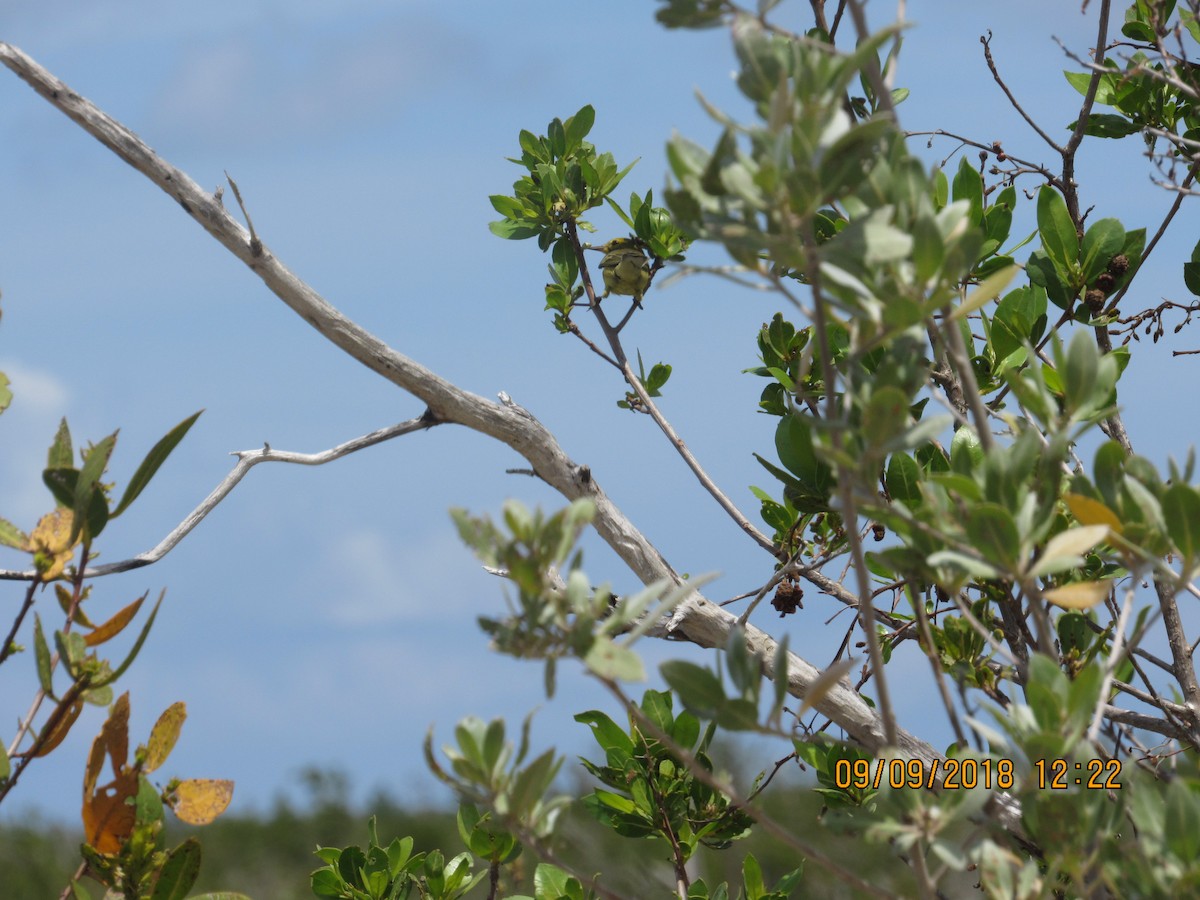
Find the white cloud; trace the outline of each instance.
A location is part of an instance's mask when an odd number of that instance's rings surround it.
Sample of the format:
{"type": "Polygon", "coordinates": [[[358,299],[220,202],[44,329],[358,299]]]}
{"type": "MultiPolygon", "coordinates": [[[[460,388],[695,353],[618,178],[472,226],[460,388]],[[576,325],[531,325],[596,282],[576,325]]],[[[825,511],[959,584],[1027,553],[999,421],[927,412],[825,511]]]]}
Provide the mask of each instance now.
{"type": "Polygon", "coordinates": [[[0,369],[9,378],[14,395],[12,413],[49,418],[57,417],[65,406],[69,395],[67,387],[53,372],[37,368],[9,359],[0,358],[0,369]]]}
{"type": "Polygon", "coordinates": [[[9,359],[0,359],[0,370],[10,379],[13,398],[11,406],[0,418],[0,443],[4,448],[4,465],[0,469],[0,497],[4,497],[0,515],[23,528],[28,528],[53,505],[41,478],[47,448],[53,438],[58,419],[66,413],[70,395],[68,388],[54,372],[9,359]]]}
{"type": "Polygon", "coordinates": [[[454,534],[449,531],[426,535],[414,543],[404,541],[401,537],[370,530],[363,530],[343,535],[330,549],[326,563],[335,572],[338,595],[323,601],[324,614],[333,622],[344,627],[407,625],[423,622],[462,622],[461,612],[479,612],[484,600],[501,604],[501,582],[472,565],[473,558],[454,534]]]}

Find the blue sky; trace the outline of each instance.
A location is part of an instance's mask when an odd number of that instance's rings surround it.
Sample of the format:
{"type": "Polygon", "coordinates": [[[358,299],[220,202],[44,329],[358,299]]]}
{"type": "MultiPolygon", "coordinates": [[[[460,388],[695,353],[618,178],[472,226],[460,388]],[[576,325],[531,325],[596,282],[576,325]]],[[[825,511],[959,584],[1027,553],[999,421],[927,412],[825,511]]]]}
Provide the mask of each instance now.
{"type": "MultiPolygon", "coordinates": [[[[765,581],[771,564],[702,492],[650,421],[614,407],[623,390],[613,373],[577,342],[555,334],[541,305],[545,266],[533,244],[499,241],[488,232],[489,194],[505,192],[515,177],[516,134],[593,103],[598,113],[592,141],[624,162],[641,158],[622,190],[662,188],[665,142],[675,129],[707,145],[716,133],[692,91],[741,113],[729,75],[734,63],[725,32],[663,32],[649,2],[563,3],[215,2],[197,6],[15,1],[0,11],[0,38],[17,45],[208,188],[235,177],[263,241],[325,297],[402,352],[485,397],[504,390],[548,425],[680,571],[724,573],[707,593],[718,600],[765,581]]],[[[572,713],[608,702],[570,666],[552,703],[543,702],[540,667],[494,656],[474,619],[502,607],[501,583],[483,573],[456,538],[446,512],[453,505],[494,514],[507,496],[555,509],[561,499],[533,481],[503,471],[522,462],[510,450],[460,428],[444,427],[382,445],[319,469],[260,465],[188,539],[157,565],[95,584],[90,614],[101,619],[145,591],[168,590],[154,633],[123,685],[132,692],[134,739],[144,739],[160,710],[184,699],[190,718],[164,775],[235,778],[235,809],[263,808],[307,764],[343,767],[361,792],[382,786],[407,799],[444,799],[420,762],[420,739],[433,723],[442,742],[462,715],[507,716],[512,728],[536,704],[535,741],[575,754],[589,746],[572,713]]],[[[422,412],[419,404],[326,344],[159,191],[2,69],[0,77],[0,291],[0,368],[11,377],[16,400],[0,420],[0,514],[28,529],[50,505],[39,475],[58,418],[67,415],[78,444],[122,429],[110,475],[121,486],[159,435],[200,407],[207,411],[136,506],[103,534],[103,562],[148,550],[229,471],[230,451],[261,446],[313,452],[422,412]]],[[[1014,87],[1051,132],[1066,125],[1076,95],[1059,74],[1068,65],[1050,35],[1085,53],[1094,28],[1074,4],[937,2],[911,2],[899,82],[914,92],[899,111],[907,129],[946,127],[1052,163],[1001,98],[984,66],[977,36],[992,28],[994,54],[1014,87]]],[[[762,382],[739,371],[755,363],[755,331],[780,305],[768,296],[693,279],[653,293],[627,333],[632,348],[676,368],[662,407],[720,485],[753,516],[749,485],[769,482],[750,454],[770,447],[774,422],[753,412],[762,382]]],[[[1087,150],[1080,163],[1086,203],[1133,226],[1155,227],[1171,197],[1148,186],[1136,138],[1087,150]]],[[[84,755],[103,713],[89,709],[64,746],[29,770],[3,816],[34,808],[63,819],[77,816],[84,755]]],[[[1186,450],[1196,396],[1176,390],[1126,414],[1136,445],[1157,464],[1186,450]]],[[[810,592],[806,611],[784,622],[795,647],[819,664],[835,652],[846,616],[825,627],[833,605],[810,592]]],[[[1122,386],[1128,395],[1191,378],[1191,359],[1171,362],[1161,349],[1136,358],[1122,386]]],[[[13,660],[0,677],[1,740],[35,690],[31,659],[13,660]]],[[[1159,265],[1144,282],[1150,302],[1185,294],[1177,261],[1191,249],[1179,240],[1159,248],[1159,265]]],[[[610,551],[588,539],[586,567],[593,580],[635,586],[610,551]]],[[[943,745],[942,723],[923,721],[922,689],[897,697],[906,725],[943,745]]],[[[926,684],[923,660],[897,660],[895,677],[926,684]]],[[[690,654],[685,646],[645,646],[650,660],[690,654]]],[[[1186,206],[1175,231],[1194,235],[1197,218],[1186,206]]],[[[623,232],[615,217],[599,213],[600,236],[623,232]]],[[[926,154],[934,162],[955,149],[944,141],[926,154]]],[[[693,259],[721,262],[713,251],[697,247],[693,259]]],[[[3,588],[15,609],[21,588],[3,588]]],[[[878,23],[891,7],[871,3],[878,23]]],[[[24,564],[7,551],[0,566],[24,564]]],[[[758,623],[777,627],[768,608],[758,623]]]]}

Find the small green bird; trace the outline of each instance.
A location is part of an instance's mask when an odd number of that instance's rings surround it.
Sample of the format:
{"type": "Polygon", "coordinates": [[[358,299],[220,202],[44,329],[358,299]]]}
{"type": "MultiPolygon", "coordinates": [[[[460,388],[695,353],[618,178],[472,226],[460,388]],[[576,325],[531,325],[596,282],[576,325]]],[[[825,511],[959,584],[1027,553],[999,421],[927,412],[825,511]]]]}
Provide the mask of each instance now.
{"type": "Polygon", "coordinates": [[[605,296],[612,294],[632,296],[636,305],[640,308],[642,296],[652,280],[651,264],[638,242],[632,238],[615,238],[594,249],[605,254],[599,265],[606,288],[605,296]]]}

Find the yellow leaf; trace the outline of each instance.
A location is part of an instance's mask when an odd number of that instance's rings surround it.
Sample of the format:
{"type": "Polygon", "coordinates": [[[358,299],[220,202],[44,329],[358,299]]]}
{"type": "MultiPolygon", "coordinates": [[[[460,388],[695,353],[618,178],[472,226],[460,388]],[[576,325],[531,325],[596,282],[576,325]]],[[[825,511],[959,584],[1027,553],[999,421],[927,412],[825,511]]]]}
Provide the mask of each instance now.
{"type": "Polygon", "coordinates": [[[949,317],[950,321],[960,319],[980,308],[1000,294],[1022,268],[1017,265],[1010,265],[993,273],[984,279],[965,299],[962,304],[955,308],[949,317]]]}
{"type": "Polygon", "coordinates": [[[170,802],[177,817],[186,823],[194,825],[208,824],[225,811],[231,801],[234,785],[234,781],[219,779],[190,779],[179,782],[170,802]]]}
{"type": "Polygon", "coordinates": [[[1050,602],[1062,608],[1076,610],[1091,608],[1103,601],[1108,594],[1111,586],[1111,581],[1089,582],[1079,582],[1044,591],[1042,596],[1050,602]]]}
{"type": "Polygon", "coordinates": [[[73,521],[73,514],[71,510],[60,507],[42,517],[30,536],[28,549],[34,556],[34,561],[43,581],[51,581],[61,576],[67,564],[73,556],[73,548],[68,545],[73,521]]]}
{"type": "Polygon", "coordinates": [[[1061,556],[1078,556],[1089,550],[1108,536],[1108,525],[1088,525],[1069,529],[1054,536],[1047,544],[1043,554],[1044,558],[1053,558],[1061,556]]]}
{"type": "Polygon", "coordinates": [[[152,730],[147,747],[147,752],[143,767],[144,772],[151,772],[159,768],[169,755],[177,740],[186,716],[186,705],[182,702],[176,702],[160,715],[152,730]]]}
{"type": "Polygon", "coordinates": [[[1116,534],[1122,534],[1123,530],[1122,524],[1116,514],[1106,505],[1085,495],[1070,493],[1066,493],[1063,497],[1065,503],[1077,521],[1086,526],[1099,525],[1107,526],[1116,534]]]}
{"type": "Polygon", "coordinates": [[[146,595],[144,595],[122,609],[111,618],[85,636],[85,642],[87,646],[92,647],[97,646],[118,635],[136,615],[146,595]]]}
{"type": "MultiPolygon", "coordinates": [[[[87,599],[91,589],[90,585],[83,587],[80,602],[76,607],[73,621],[90,629],[95,627],[90,621],[82,609],[82,603],[87,599]]],[[[61,609],[64,614],[69,612],[73,598],[72,592],[62,585],[58,583],[55,587],[55,592],[61,609]]]]}

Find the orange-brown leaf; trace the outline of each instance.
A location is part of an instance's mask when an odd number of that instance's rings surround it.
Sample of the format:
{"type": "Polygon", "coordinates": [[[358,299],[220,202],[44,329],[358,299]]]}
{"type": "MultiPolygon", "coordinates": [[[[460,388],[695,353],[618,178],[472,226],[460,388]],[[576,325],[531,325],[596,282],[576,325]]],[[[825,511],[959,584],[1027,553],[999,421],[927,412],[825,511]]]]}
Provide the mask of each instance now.
{"type": "Polygon", "coordinates": [[[169,755],[177,740],[186,717],[186,705],[181,701],[173,704],[160,715],[152,730],[147,747],[147,752],[143,767],[144,772],[151,772],[159,768],[169,755]]]}
{"type": "Polygon", "coordinates": [[[83,793],[85,805],[93,793],[105,758],[105,745],[102,733],[94,739],[85,771],[85,776],[83,786],[83,793]]]}
{"type": "Polygon", "coordinates": [[[208,824],[225,811],[231,801],[234,785],[234,781],[219,779],[188,779],[179,783],[171,800],[171,805],[177,817],[188,824],[197,825],[208,824]]]}
{"type": "Polygon", "coordinates": [[[122,609],[108,620],[85,636],[85,643],[90,647],[95,647],[111,639],[120,633],[136,615],[147,595],[144,595],[122,609]]]}
{"type": "Polygon", "coordinates": [[[117,853],[132,832],[136,822],[136,807],[131,801],[136,797],[138,786],[138,774],[134,771],[130,771],[116,777],[93,795],[84,797],[82,813],[86,842],[100,852],[108,854],[117,853]]]}
{"type": "Polygon", "coordinates": [[[1074,517],[1083,525],[1107,525],[1112,532],[1119,535],[1123,532],[1123,526],[1116,514],[1105,504],[1085,495],[1073,493],[1065,493],[1063,499],[1074,517]]]}
{"type": "Polygon", "coordinates": [[[82,698],[74,701],[71,705],[47,730],[40,746],[34,756],[39,757],[46,756],[56,748],[66,736],[79,716],[84,704],[82,698]]]}
{"type": "Polygon", "coordinates": [[[110,710],[108,718],[102,728],[100,737],[111,760],[114,776],[120,776],[127,762],[128,756],[128,727],[130,712],[129,695],[127,690],[114,703],[110,710]]]}

